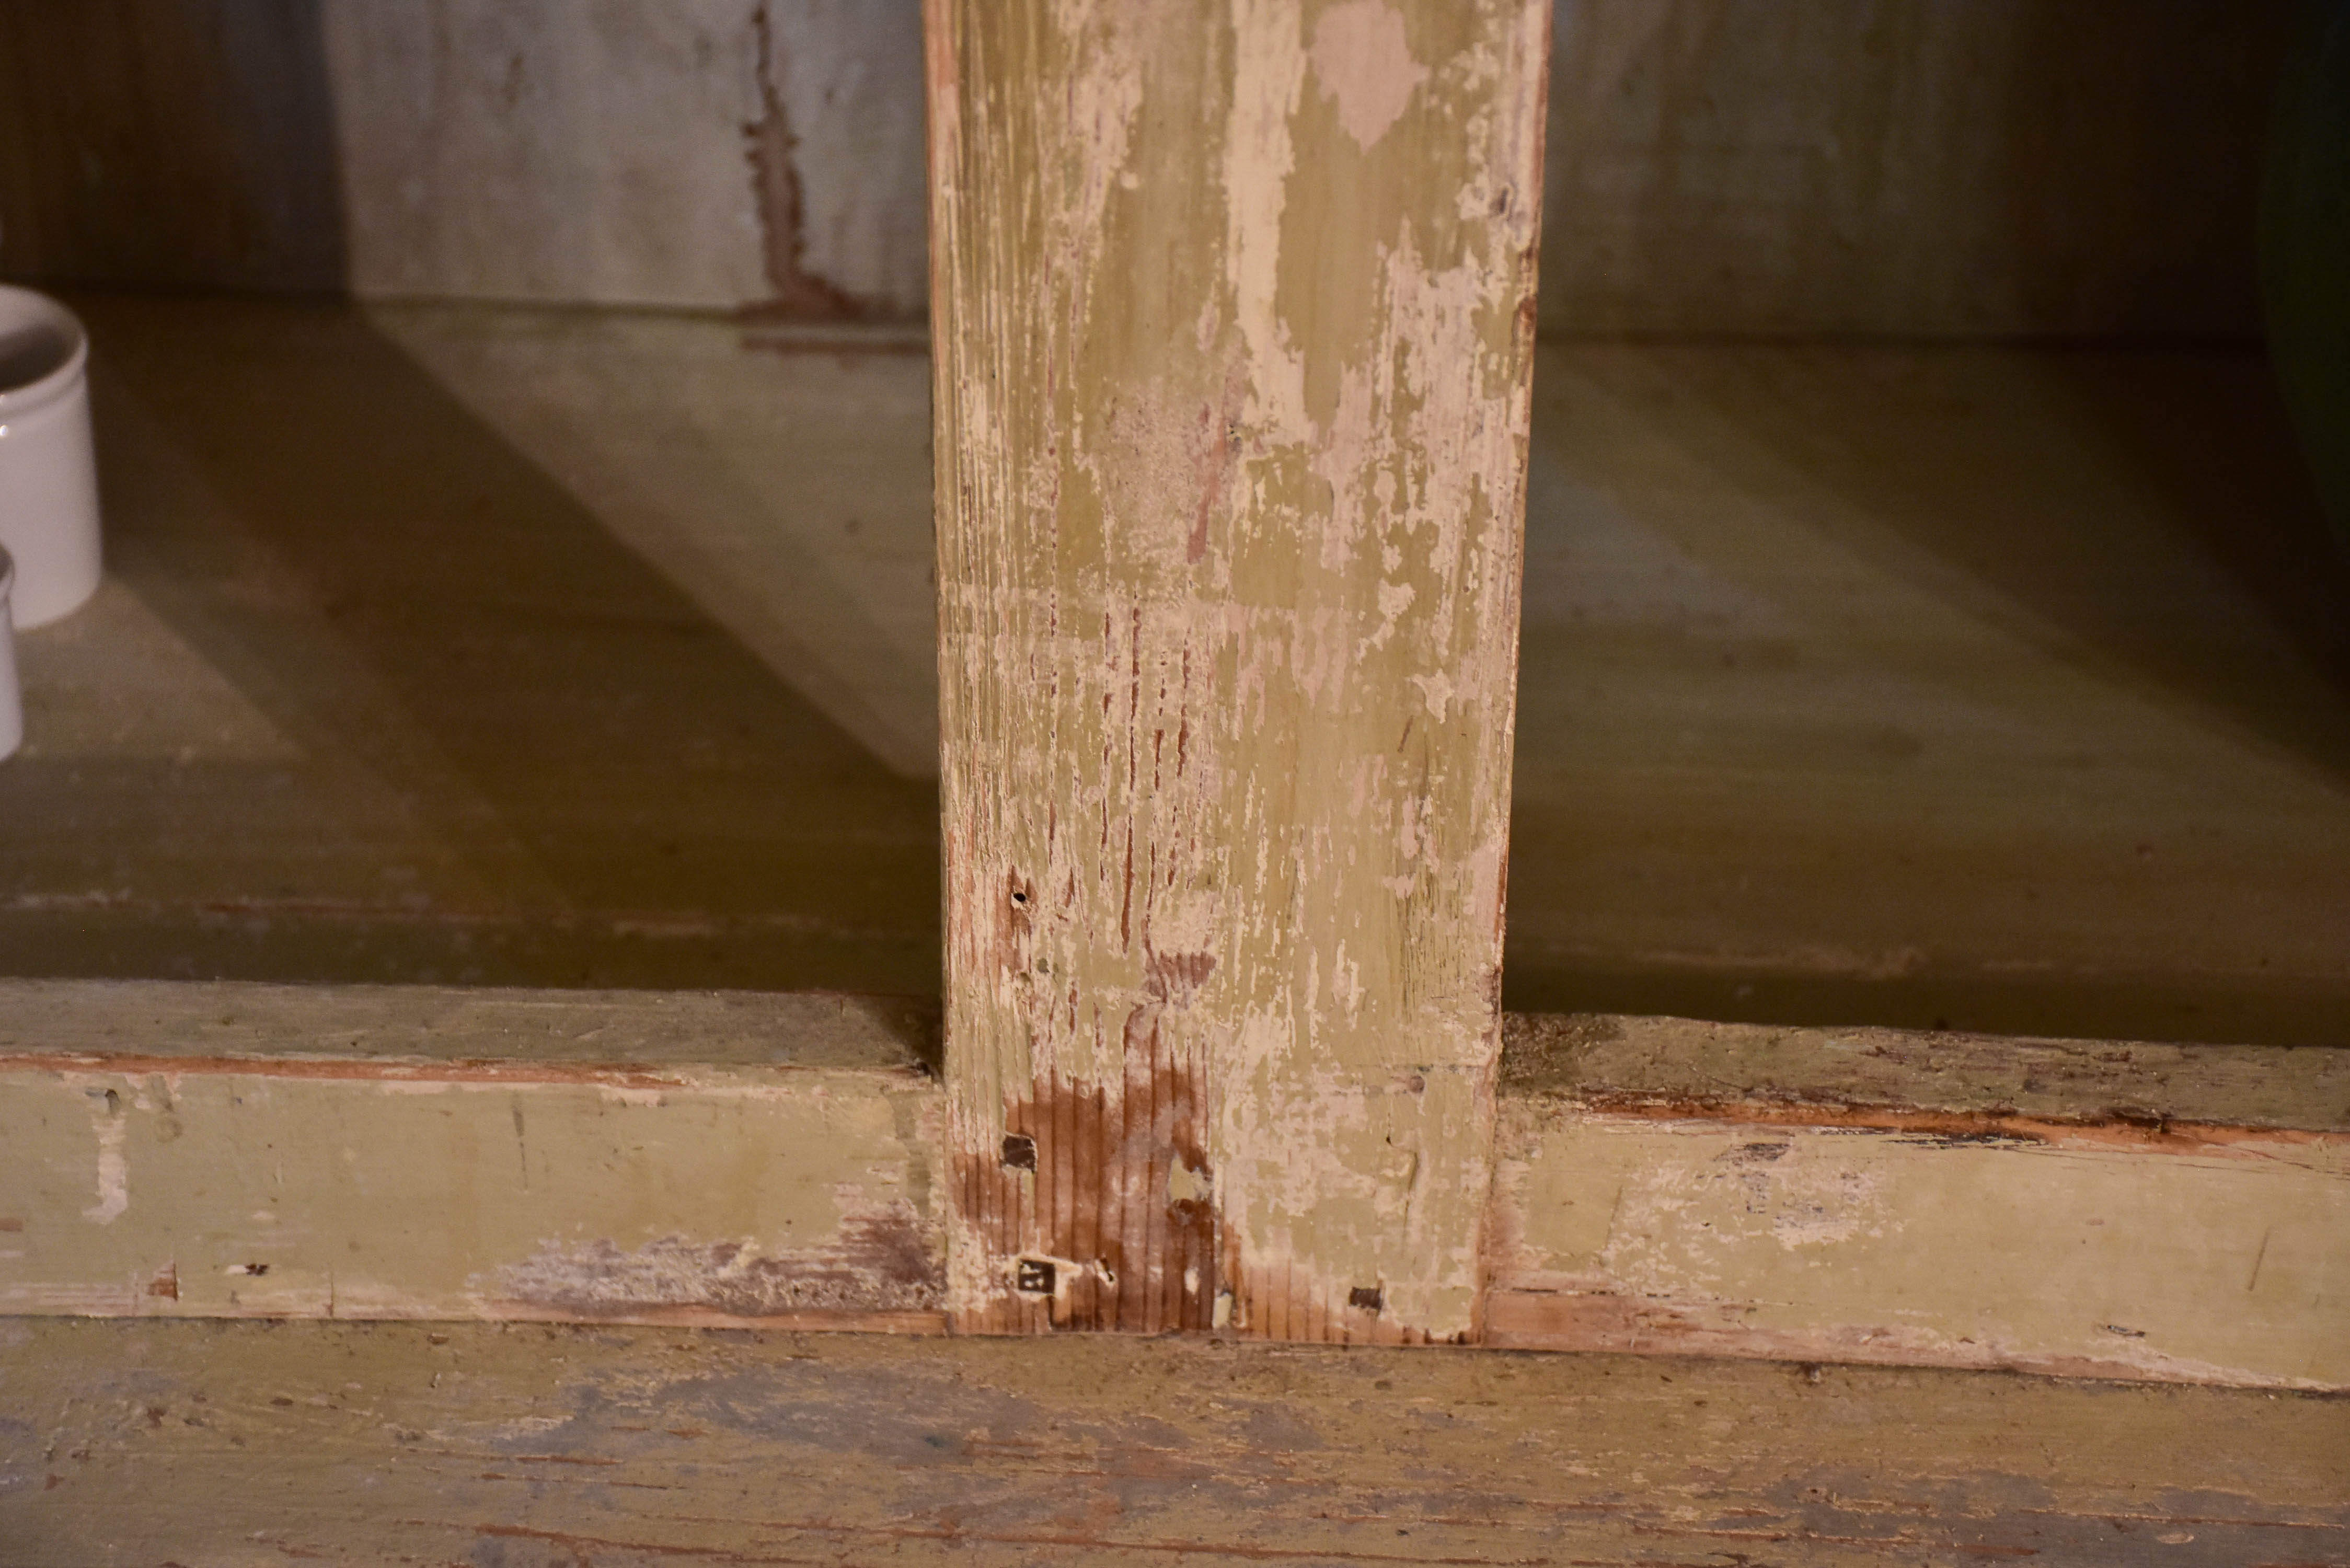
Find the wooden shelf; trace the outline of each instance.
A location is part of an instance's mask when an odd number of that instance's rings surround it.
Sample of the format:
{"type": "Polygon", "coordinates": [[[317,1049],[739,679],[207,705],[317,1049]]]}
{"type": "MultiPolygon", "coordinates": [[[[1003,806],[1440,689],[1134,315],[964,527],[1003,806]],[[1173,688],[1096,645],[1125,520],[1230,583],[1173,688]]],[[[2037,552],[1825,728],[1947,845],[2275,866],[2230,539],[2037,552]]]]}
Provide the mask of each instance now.
{"type": "MultiPolygon", "coordinates": [[[[704,317],[473,306],[373,306],[114,296],[78,299],[92,324],[112,581],[80,617],[23,639],[30,740],[0,774],[0,962],[19,974],[935,992],[938,945],[926,355],[907,332],[750,327],[704,317]]],[[[2232,349],[1576,341],[1546,344],[1537,387],[1507,961],[1512,1006],[2120,1038],[2331,1044],[2350,1039],[2350,581],[2324,546],[2258,356],[2232,349]]]]}

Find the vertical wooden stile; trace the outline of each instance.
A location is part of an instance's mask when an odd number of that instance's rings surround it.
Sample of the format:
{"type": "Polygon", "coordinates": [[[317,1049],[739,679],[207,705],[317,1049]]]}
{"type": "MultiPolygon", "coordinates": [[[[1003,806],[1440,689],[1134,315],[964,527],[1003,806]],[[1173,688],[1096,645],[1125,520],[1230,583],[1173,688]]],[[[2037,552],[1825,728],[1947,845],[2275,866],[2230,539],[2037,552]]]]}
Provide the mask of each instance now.
{"type": "Polygon", "coordinates": [[[954,1161],[951,1303],[964,1331],[1230,1329],[1278,1338],[1381,1342],[1468,1339],[1477,1330],[1480,1221],[1490,1177],[1548,0],[928,0],[949,1053],[954,1161]]]}

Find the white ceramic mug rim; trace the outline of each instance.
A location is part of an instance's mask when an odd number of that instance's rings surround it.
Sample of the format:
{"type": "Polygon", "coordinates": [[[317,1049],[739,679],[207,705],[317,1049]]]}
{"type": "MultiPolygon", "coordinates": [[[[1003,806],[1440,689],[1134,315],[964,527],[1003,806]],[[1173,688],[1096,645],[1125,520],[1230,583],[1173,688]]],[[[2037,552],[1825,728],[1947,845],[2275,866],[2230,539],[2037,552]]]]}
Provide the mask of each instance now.
{"type": "Polygon", "coordinates": [[[19,299],[32,303],[36,309],[67,332],[70,339],[71,348],[62,362],[34,380],[14,387],[0,387],[0,417],[30,410],[51,401],[82,377],[88,355],[88,334],[73,311],[48,296],[18,286],[0,285],[0,301],[19,299]]]}

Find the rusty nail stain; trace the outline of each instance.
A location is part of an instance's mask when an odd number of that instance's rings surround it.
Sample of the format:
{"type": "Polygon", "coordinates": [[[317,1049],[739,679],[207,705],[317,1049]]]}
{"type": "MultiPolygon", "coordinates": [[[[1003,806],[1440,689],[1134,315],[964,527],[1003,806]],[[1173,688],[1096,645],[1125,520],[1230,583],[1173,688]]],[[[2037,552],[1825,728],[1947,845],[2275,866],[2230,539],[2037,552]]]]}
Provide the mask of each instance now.
{"type": "Polygon", "coordinates": [[[1006,1134],[1002,1140],[1002,1163],[1006,1168],[1022,1169],[1033,1172],[1038,1168],[1037,1148],[1035,1139],[1029,1136],[1018,1134],[1006,1134]]]}
{"type": "Polygon", "coordinates": [[[1383,1304],[1383,1290],[1378,1286],[1357,1286],[1349,1290],[1348,1305],[1376,1314],[1380,1312],[1383,1304]]]}

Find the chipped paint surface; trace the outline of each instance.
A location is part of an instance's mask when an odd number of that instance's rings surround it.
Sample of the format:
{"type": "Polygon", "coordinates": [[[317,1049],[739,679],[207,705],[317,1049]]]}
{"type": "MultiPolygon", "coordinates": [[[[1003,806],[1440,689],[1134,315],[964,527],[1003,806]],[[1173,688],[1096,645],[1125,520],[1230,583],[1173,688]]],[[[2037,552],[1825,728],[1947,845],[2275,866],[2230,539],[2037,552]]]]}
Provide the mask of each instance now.
{"type": "Polygon", "coordinates": [[[834,1239],[769,1256],[754,1241],[699,1242],[671,1234],[626,1251],[608,1241],[545,1244],[531,1258],[495,1269],[493,1276],[501,1303],[571,1319],[638,1319],[704,1313],[736,1321],[776,1320],[800,1314],[834,1313],[935,1312],[942,1308],[943,1262],[935,1250],[935,1230],[909,1203],[899,1199],[876,1211],[844,1210],[834,1239]]]}
{"type": "Polygon", "coordinates": [[[1521,1],[1241,0],[1203,9],[933,0],[930,14],[949,1049],[957,1186],[951,1294],[961,1322],[978,1329],[1211,1327],[1301,1339],[1458,1339],[1474,1330],[1477,1233],[1488,1176],[1547,7],[1521,1]],[[1035,1138],[1034,1168],[1005,1162],[1006,1133],[1035,1138]],[[1178,1164],[1211,1196],[1173,1199],[1178,1164]]]}
{"type": "Polygon", "coordinates": [[[2014,1368],[2062,1375],[2330,1388],[2350,1387],[2350,1134],[2233,1129],[2228,1137],[2113,1136],[2111,1129],[1981,1116],[1971,1132],[1947,1112],[1932,1126],[1792,1126],[1772,1121],[1628,1117],[1513,1099],[1505,1103],[1494,1209],[1489,1343],[1503,1347],[1596,1349],[2014,1368]]]}
{"type": "Polygon", "coordinates": [[[936,1216],[931,1149],[941,1138],[941,1096],[918,1070],[668,1065],[659,1074],[545,1062],[485,1075],[475,1062],[57,1056],[16,1054],[0,1065],[0,1312],[111,1315],[556,1318],[936,1331],[943,1326],[944,1232],[936,1216]]]}
{"type": "MultiPolygon", "coordinates": [[[[0,981],[0,1314],[461,1318],[942,1332],[947,1326],[944,1191],[974,1180],[971,1150],[948,1147],[946,1095],[917,1064],[928,1026],[921,1008],[837,997],[0,981]]],[[[1492,1278],[1483,1341],[1505,1348],[1603,1349],[2026,1369],[2056,1375],[2340,1388],[2350,1212],[2350,1122],[2328,1052],[1731,1028],[1667,1019],[1512,1017],[1499,1092],[1499,1160],[1484,1231],[1492,1278]]],[[[1003,1217],[1049,1240],[1017,1252],[1039,1318],[1170,1327],[1201,1296],[1212,1327],[1232,1328],[1238,1300],[1218,1251],[1215,1134],[1199,1082],[1173,1073],[1126,1102],[1103,1091],[1014,1101],[992,1158],[1037,1205],[1003,1217]],[[1087,1232],[1057,1217],[1089,1180],[1131,1205],[1087,1232]],[[1078,1164],[1122,1143],[1170,1150],[1167,1159],[1078,1164]]],[[[1374,1324],[1388,1312],[1386,1281],[1350,1285],[1341,1310],[1374,1324]]],[[[1200,963],[1159,970],[1162,1013],[1211,978],[1200,963]]]]}

